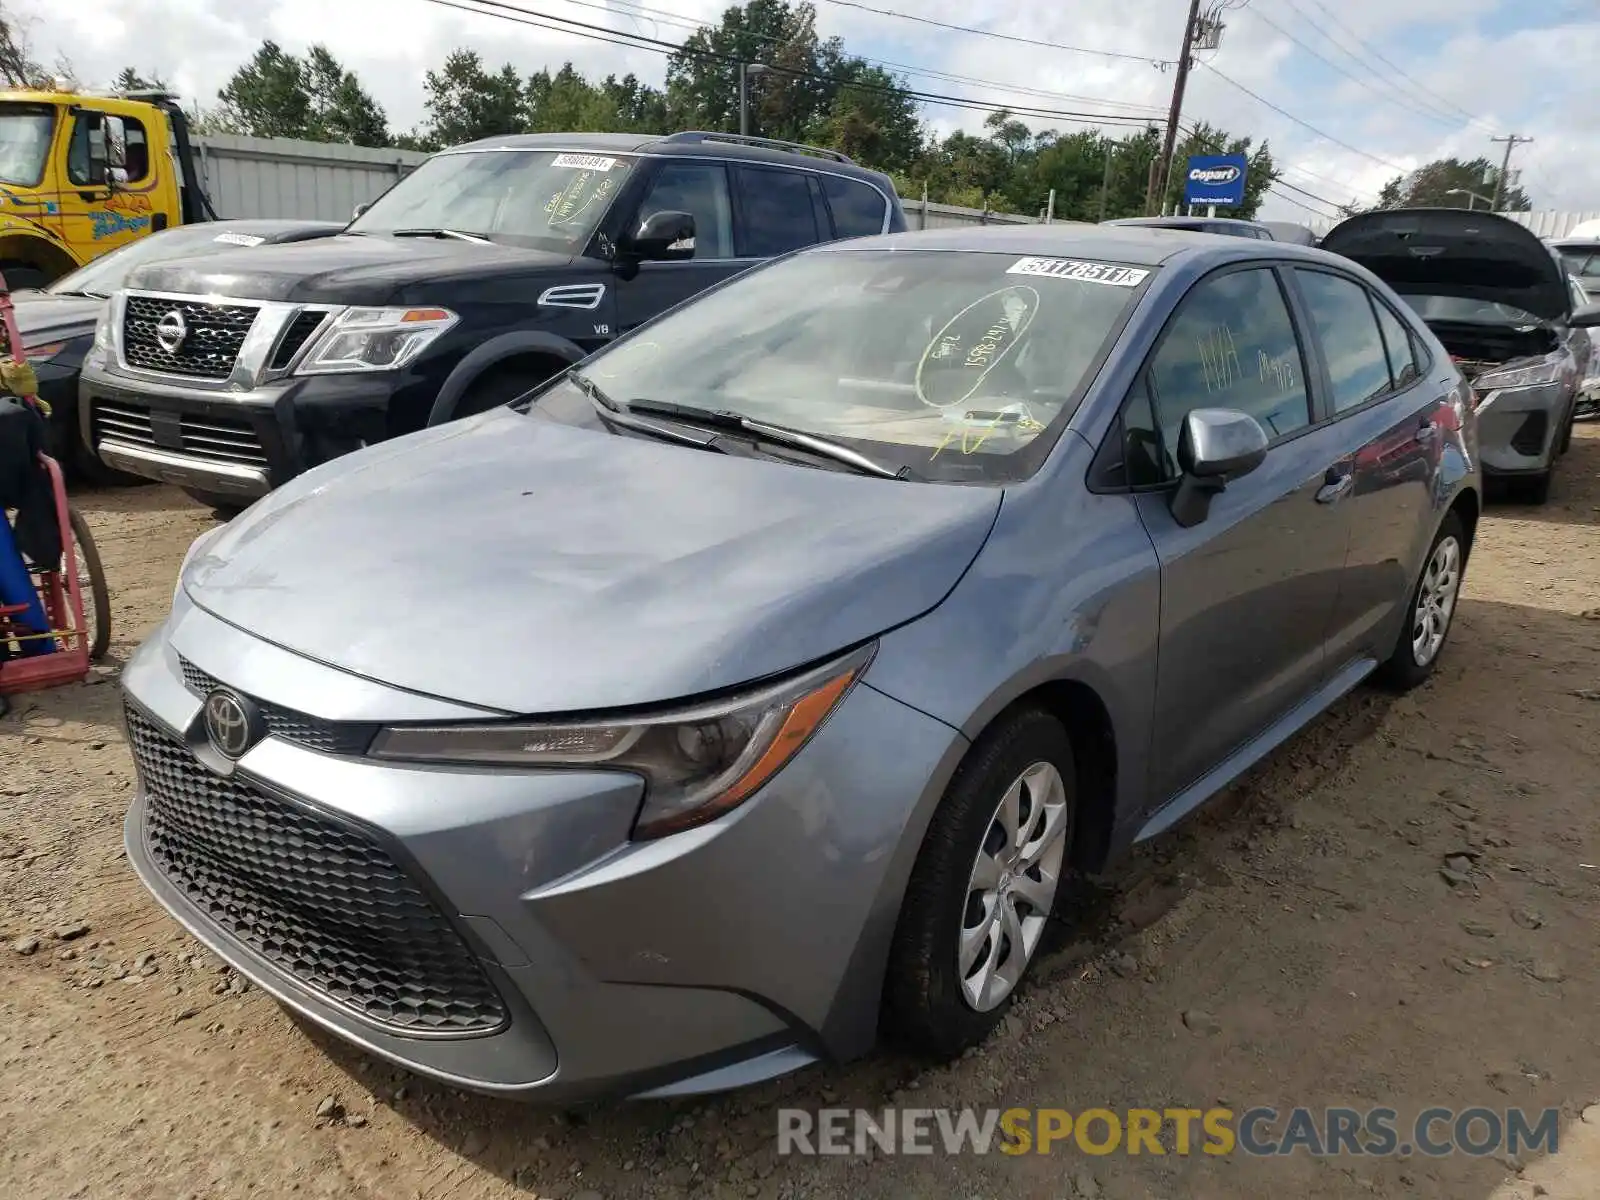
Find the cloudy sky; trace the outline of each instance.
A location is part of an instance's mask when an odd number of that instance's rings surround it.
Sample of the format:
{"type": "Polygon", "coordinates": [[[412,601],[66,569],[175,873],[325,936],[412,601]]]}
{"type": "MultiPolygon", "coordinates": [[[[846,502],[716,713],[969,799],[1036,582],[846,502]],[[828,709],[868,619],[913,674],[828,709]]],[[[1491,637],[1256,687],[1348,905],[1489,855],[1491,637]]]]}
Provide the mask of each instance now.
{"type": "MultiPolygon", "coordinates": [[[[1288,220],[1306,216],[1296,202],[1327,212],[1327,201],[1369,200],[1383,182],[1404,169],[1443,155],[1500,155],[1490,136],[1512,132],[1536,138],[1513,159],[1537,208],[1600,211],[1600,6],[1593,0],[1225,0],[1221,45],[1193,73],[1183,117],[1268,139],[1287,176],[1264,215],[1288,220]]],[[[189,98],[210,104],[236,66],[266,37],[296,52],[319,40],[360,76],[400,130],[422,120],[422,75],[454,47],[474,48],[493,64],[509,61],[525,72],[570,60],[588,74],[632,72],[659,83],[665,57],[507,19],[508,10],[552,15],[674,42],[725,7],[721,0],[505,0],[496,16],[482,0],[358,0],[7,0],[41,61],[64,55],[85,83],[107,83],[123,65],[159,74],[189,98]]],[[[1165,113],[1187,0],[1064,0],[1036,5],[990,0],[816,0],[822,33],[842,36],[851,52],[895,66],[915,89],[1058,113],[1165,113]],[[912,14],[1026,41],[955,31],[884,13],[912,14]]],[[[984,114],[929,105],[926,117],[935,128],[976,127],[984,114]]],[[[1038,127],[1081,128],[1064,116],[1029,117],[1038,127]]]]}

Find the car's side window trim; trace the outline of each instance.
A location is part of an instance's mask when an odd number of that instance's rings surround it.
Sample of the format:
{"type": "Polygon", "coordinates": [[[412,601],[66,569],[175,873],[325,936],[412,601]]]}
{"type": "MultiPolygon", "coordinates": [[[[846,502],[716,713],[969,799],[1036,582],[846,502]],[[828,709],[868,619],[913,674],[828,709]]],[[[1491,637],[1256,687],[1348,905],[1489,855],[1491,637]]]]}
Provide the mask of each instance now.
{"type": "Polygon", "coordinates": [[[1125,414],[1137,391],[1144,389],[1153,407],[1158,397],[1149,374],[1187,300],[1202,286],[1214,280],[1239,271],[1266,270],[1273,277],[1286,310],[1299,351],[1306,387],[1309,423],[1269,440],[1268,453],[1320,427],[1314,369],[1322,370],[1320,347],[1308,347],[1306,322],[1298,306],[1299,298],[1283,275],[1291,264],[1279,259],[1255,258],[1223,265],[1197,278],[1176,302],[1152,342],[1124,396],[1118,401],[1116,413],[1089,467],[1086,485],[1095,494],[1133,494],[1169,490],[1180,481],[1176,478],[1149,485],[1108,484],[1102,477],[1112,466],[1112,453],[1117,461],[1125,460],[1125,447],[1119,443],[1125,436],[1125,414]],[[1119,442],[1114,451],[1108,451],[1107,442],[1119,442]]]}

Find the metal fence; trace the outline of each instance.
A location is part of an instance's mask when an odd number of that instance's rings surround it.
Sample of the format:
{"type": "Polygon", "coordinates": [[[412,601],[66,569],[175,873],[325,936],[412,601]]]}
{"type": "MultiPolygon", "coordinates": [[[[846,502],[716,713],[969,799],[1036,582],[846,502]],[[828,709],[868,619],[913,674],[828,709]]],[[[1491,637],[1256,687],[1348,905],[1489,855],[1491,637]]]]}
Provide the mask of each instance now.
{"type": "Polygon", "coordinates": [[[195,138],[201,182],[220,218],[275,218],[349,220],[356,205],[371,201],[428,157],[424,153],[391,149],[377,149],[285,139],[270,139],[214,134],[195,138]]]}
{"type": "Polygon", "coordinates": [[[946,228],[976,225],[1004,225],[1037,223],[1038,218],[983,209],[975,209],[930,202],[926,200],[903,201],[908,227],[912,229],[946,228]]]}

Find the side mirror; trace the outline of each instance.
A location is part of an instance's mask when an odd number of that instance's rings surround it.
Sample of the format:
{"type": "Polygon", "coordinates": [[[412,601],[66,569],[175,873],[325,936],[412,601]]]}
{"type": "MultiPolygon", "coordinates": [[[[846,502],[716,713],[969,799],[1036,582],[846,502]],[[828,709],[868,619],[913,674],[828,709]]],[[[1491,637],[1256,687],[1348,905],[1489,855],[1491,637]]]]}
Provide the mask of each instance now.
{"type": "Polygon", "coordinates": [[[1600,327],[1600,304],[1590,303],[1574,310],[1568,323],[1571,328],[1593,328],[1600,327]]]}
{"type": "Polygon", "coordinates": [[[355,205],[352,215],[352,220],[358,219],[362,216],[369,210],[371,206],[370,202],[355,205]]]}
{"type": "Polygon", "coordinates": [[[108,189],[115,190],[118,184],[127,182],[126,163],[127,159],[125,127],[121,118],[104,114],[92,114],[88,135],[90,179],[102,181],[108,189]]]}
{"type": "Polygon", "coordinates": [[[1171,500],[1171,512],[1179,525],[1190,528],[1206,519],[1212,497],[1224,490],[1229,481],[1254,471],[1264,460],[1269,442],[1266,432],[1252,416],[1238,410],[1202,408],[1192,410],[1185,416],[1179,439],[1178,460],[1183,476],[1171,500]]]}
{"type": "Polygon", "coordinates": [[[626,240],[624,250],[631,255],[642,259],[670,261],[692,259],[695,251],[695,221],[693,216],[685,212],[668,210],[653,213],[639,224],[635,232],[626,240]]]}

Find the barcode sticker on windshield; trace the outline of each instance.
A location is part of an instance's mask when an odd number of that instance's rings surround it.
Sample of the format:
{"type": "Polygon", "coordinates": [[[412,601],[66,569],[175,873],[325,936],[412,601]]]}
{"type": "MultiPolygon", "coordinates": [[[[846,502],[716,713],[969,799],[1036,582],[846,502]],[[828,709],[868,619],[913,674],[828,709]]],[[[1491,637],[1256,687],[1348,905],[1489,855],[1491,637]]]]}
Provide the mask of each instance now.
{"type": "Polygon", "coordinates": [[[246,247],[253,247],[261,244],[265,241],[264,237],[240,233],[226,232],[216,236],[213,240],[217,243],[234,245],[246,247]]]}
{"type": "Polygon", "coordinates": [[[554,158],[552,165],[556,167],[607,172],[615,166],[617,161],[615,158],[571,153],[561,153],[554,158]]]}
{"type": "Polygon", "coordinates": [[[1007,274],[1054,277],[1121,287],[1137,287],[1151,273],[1147,270],[1112,264],[1052,258],[1029,257],[1021,259],[1008,269],[1007,274]]]}

